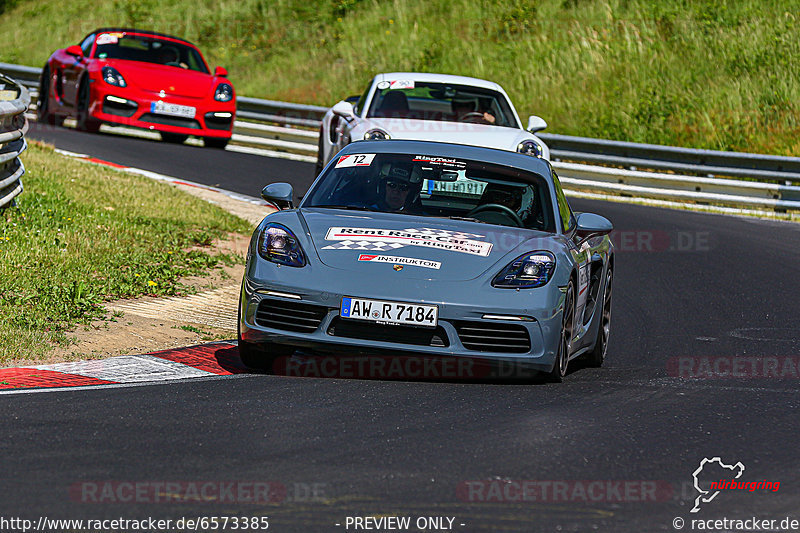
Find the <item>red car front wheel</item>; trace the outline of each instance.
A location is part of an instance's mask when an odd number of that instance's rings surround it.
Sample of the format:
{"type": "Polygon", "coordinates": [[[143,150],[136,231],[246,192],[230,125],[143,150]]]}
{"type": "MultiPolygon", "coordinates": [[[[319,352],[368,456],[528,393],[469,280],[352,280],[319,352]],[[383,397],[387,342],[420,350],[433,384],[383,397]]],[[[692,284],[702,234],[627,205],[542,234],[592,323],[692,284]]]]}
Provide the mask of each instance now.
{"type": "Polygon", "coordinates": [[[80,84],[77,108],[77,129],[88,132],[98,132],[101,122],[91,117],[89,113],[90,105],[90,87],[88,77],[84,77],[80,84]]]}

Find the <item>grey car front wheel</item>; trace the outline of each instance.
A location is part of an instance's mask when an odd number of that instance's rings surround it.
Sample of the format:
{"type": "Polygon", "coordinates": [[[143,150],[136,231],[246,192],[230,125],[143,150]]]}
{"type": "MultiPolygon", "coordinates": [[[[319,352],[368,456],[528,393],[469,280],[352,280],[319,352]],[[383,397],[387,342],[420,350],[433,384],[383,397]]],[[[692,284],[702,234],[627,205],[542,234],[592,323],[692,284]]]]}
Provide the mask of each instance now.
{"type": "Polygon", "coordinates": [[[573,334],[575,309],[574,311],[574,288],[573,283],[570,279],[565,295],[564,305],[562,315],[562,325],[557,356],[552,370],[548,376],[548,381],[556,383],[562,382],[567,372],[569,365],[569,350],[573,334]]]}

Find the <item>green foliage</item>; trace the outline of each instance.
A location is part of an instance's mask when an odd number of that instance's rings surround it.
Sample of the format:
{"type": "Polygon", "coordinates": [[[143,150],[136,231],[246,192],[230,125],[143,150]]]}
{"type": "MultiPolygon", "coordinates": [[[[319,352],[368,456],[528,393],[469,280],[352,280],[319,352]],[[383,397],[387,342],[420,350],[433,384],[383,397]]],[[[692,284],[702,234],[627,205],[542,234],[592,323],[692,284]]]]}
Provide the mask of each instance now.
{"type": "Polygon", "coordinates": [[[178,281],[185,276],[205,275],[220,263],[241,262],[243,258],[216,254],[210,249],[198,249],[198,244],[208,247],[213,240],[231,232],[250,233],[249,225],[213,206],[166,185],[145,178],[90,165],[55,154],[51,149],[32,144],[23,157],[28,171],[25,177],[25,193],[19,197],[16,207],[0,211],[0,363],[16,358],[34,358],[46,352],[51,344],[68,342],[66,332],[81,323],[106,316],[103,301],[147,295],[164,296],[184,294],[190,290],[178,281]]]}
{"type": "Polygon", "coordinates": [[[40,66],[54,49],[77,42],[87,32],[99,26],[133,25],[179,35],[199,44],[212,65],[226,65],[239,94],[327,106],[348,95],[361,93],[367,81],[377,72],[408,70],[460,74],[496,80],[508,91],[521,115],[540,114],[556,133],[676,145],[800,155],[800,67],[800,27],[796,0],[543,0],[535,2],[509,2],[505,0],[317,0],[208,0],[190,3],[174,0],[115,0],[87,6],[47,0],[15,2],[0,18],[0,60],[40,66]]]}

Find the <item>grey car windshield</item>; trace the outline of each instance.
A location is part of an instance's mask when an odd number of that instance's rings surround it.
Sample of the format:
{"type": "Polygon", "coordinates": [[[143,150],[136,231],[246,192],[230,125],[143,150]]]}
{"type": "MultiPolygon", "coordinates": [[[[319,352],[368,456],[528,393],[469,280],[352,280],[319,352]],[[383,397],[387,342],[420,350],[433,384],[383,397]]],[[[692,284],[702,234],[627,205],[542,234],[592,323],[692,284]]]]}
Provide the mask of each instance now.
{"type": "Polygon", "coordinates": [[[307,194],[301,206],[323,208],[384,212],[418,216],[455,219],[555,232],[555,223],[547,181],[537,174],[514,168],[482,162],[429,155],[364,153],[339,156],[307,194]]]}
{"type": "Polygon", "coordinates": [[[517,121],[507,100],[502,93],[493,90],[463,85],[399,80],[379,82],[374,94],[367,117],[429,120],[455,122],[466,122],[518,128],[517,121]]]}

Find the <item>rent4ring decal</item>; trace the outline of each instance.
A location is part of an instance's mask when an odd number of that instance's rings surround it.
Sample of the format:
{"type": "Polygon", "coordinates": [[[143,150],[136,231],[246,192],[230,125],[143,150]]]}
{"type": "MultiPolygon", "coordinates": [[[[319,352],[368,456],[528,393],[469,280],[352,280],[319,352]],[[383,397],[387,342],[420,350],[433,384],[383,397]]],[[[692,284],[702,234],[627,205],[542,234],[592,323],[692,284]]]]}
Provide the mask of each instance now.
{"type": "Polygon", "coordinates": [[[458,252],[486,257],[490,254],[493,244],[475,239],[485,239],[483,235],[429,228],[395,230],[367,228],[330,227],[326,235],[326,240],[340,242],[323,247],[323,249],[344,249],[374,251],[382,251],[391,250],[408,246],[416,246],[458,252]]]}

